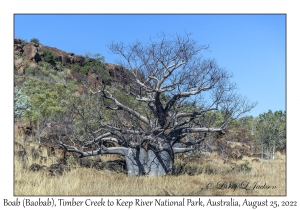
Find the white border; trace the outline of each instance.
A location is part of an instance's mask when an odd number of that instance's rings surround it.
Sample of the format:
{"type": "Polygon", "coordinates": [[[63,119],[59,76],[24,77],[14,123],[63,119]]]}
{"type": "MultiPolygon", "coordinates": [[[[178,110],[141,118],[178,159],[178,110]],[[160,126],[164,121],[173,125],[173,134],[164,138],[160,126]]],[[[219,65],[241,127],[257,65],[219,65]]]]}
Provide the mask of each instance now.
{"type": "MultiPolygon", "coordinates": [[[[60,1],[54,0],[50,1],[22,0],[8,1],[3,0],[0,4],[1,43],[0,58],[1,84],[0,88],[1,94],[1,118],[0,122],[1,134],[1,147],[2,155],[0,159],[1,172],[0,187],[0,206],[3,206],[3,198],[14,199],[13,194],[13,160],[12,156],[13,140],[13,37],[13,14],[18,13],[105,13],[190,13],[200,14],[221,13],[232,13],[236,14],[247,13],[274,13],[287,14],[287,117],[287,136],[288,140],[287,149],[288,149],[287,156],[288,160],[287,171],[287,197],[266,197],[269,199],[275,199],[279,201],[298,200],[298,207],[300,203],[298,192],[300,187],[298,179],[299,174],[298,151],[299,142],[298,133],[299,105],[298,99],[299,95],[299,87],[298,89],[300,71],[299,66],[299,51],[300,47],[299,43],[300,31],[299,26],[300,19],[298,5],[296,0],[282,1],[284,0],[267,0],[263,1],[259,0],[244,1],[238,0],[222,0],[198,1],[194,0],[178,1],[161,1],[156,0],[148,1],[134,0],[120,1],[112,0],[103,2],[86,0],[87,1],[60,1]]],[[[258,197],[247,197],[248,199],[259,200],[263,200],[258,197]]],[[[243,197],[234,197],[235,200],[243,201],[243,197]]],[[[135,198],[125,197],[129,200],[133,200],[135,198]]],[[[174,200],[181,199],[178,197],[174,197],[174,200]]],[[[149,197],[149,199],[154,199],[154,197],[149,197]]],[[[212,198],[217,200],[217,196],[212,198]]],[[[86,199],[82,196],[82,200],[86,199]]],[[[210,197],[205,197],[206,200],[210,197]]]]}

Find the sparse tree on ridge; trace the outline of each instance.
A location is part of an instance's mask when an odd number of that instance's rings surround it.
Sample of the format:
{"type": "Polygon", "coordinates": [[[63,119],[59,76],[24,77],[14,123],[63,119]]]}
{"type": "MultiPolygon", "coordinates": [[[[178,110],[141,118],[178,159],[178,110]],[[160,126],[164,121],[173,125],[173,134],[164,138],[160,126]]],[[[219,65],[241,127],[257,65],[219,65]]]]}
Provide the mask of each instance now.
{"type": "MultiPolygon", "coordinates": [[[[105,154],[118,154],[124,156],[127,164],[128,175],[148,175],[153,176],[164,175],[172,173],[175,154],[191,151],[194,146],[205,140],[207,133],[214,131],[224,135],[230,120],[234,119],[251,110],[256,104],[235,93],[235,84],[230,82],[231,75],[224,69],[219,67],[214,59],[205,59],[198,55],[209,46],[201,46],[187,34],[183,36],[178,35],[172,36],[163,34],[144,44],[137,41],[128,45],[121,43],[111,43],[109,47],[112,53],[120,55],[121,59],[119,64],[131,72],[124,79],[127,84],[117,87],[103,86],[91,92],[99,99],[99,104],[113,114],[105,119],[95,107],[94,117],[98,119],[98,129],[87,123],[83,131],[90,133],[80,140],[84,148],[88,147],[93,148],[89,151],[61,141],[60,145],[70,152],[78,153],[80,158],[105,154]],[[215,122],[206,119],[206,114],[218,110],[222,112],[223,120],[217,127],[211,127],[215,122]],[[105,142],[114,142],[117,146],[109,147],[105,146],[105,142]],[[126,96],[121,94],[126,92],[126,96]]],[[[85,119],[83,110],[80,115],[85,119]]]]}

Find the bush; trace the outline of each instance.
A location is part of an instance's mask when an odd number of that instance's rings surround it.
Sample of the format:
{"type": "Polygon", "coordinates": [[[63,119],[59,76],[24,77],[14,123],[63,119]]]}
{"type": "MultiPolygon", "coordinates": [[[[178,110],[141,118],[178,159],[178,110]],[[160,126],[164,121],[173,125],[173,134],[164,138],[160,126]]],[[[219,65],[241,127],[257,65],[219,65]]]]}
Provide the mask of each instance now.
{"type": "Polygon", "coordinates": [[[20,39],[21,45],[22,47],[26,45],[27,44],[27,40],[24,40],[20,39]]]}
{"type": "Polygon", "coordinates": [[[237,172],[241,172],[248,173],[250,172],[252,168],[249,166],[249,161],[245,161],[245,163],[240,164],[235,167],[235,169],[237,172]]]}
{"type": "Polygon", "coordinates": [[[55,65],[56,64],[55,60],[55,56],[54,55],[51,51],[44,48],[40,49],[40,50],[43,54],[42,59],[43,61],[51,64],[51,65],[55,65]]]}
{"type": "Polygon", "coordinates": [[[30,111],[31,107],[31,104],[29,102],[29,97],[22,93],[22,91],[16,87],[14,89],[14,115],[18,118],[22,117],[24,116],[26,112],[30,111]]]}
{"type": "Polygon", "coordinates": [[[38,63],[40,68],[46,70],[50,70],[51,69],[51,65],[49,63],[42,61],[38,63]]]}
{"type": "Polygon", "coordinates": [[[75,158],[71,155],[67,160],[68,165],[75,165],[75,158]]]}
{"type": "Polygon", "coordinates": [[[104,55],[103,57],[102,55],[98,53],[93,55],[90,57],[92,55],[88,54],[85,57],[85,59],[84,66],[80,68],[78,72],[84,75],[87,75],[90,69],[92,69],[94,73],[99,74],[100,74],[103,80],[106,81],[108,80],[109,76],[108,71],[105,71],[104,66],[104,60],[105,62],[104,55]]]}
{"type": "Polygon", "coordinates": [[[27,67],[26,69],[25,67],[24,73],[25,71],[25,75],[30,76],[37,76],[39,74],[39,70],[37,68],[33,67],[27,67]]]}
{"type": "Polygon", "coordinates": [[[39,39],[35,38],[33,38],[29,41],[35,43],[36,44],[40,44],[39,39]]]}

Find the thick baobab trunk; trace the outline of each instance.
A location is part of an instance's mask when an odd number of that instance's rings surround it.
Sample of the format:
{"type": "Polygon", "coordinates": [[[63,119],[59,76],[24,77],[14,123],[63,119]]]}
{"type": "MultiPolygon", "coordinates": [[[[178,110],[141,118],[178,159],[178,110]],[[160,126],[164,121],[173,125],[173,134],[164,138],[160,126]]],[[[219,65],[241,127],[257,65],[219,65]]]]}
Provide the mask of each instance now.
{"type": "Polygon", "coordinates": [[[127,170],[128,176],[140,175],[141,176],[147,175],[152,176],[160,176],[164,175],[169,174],[172,172],[174,161],[174,155],[172,149],[167,150],[167,149],[162,150],[158,152],[156,152],[150,149],[146,150],[143,148],[134,149],[130,148],[125,155],[126,162],[127,166],[127,170]]]}
{"type": "Polygon", "coordinates": [[[174,154],[188,152],[194,150],[190,148],[180,147],[180,145],[173,147],[169,144],[161,145],[161,148],[157,148],[151,145],[146,148],[142,147],[109,147],[107,148],[102,145],[102,147],[98,149],[93,151],[85,152],[78,150],[75,146],[70,146],[60,143],[60,144],[66,151],[73,152],[80,154],[80,158],[84,157],[100,155],[107,154],[116,154],[124,156],[126,161],[127,170],[128,176],[161,176],[171,174],[173,170],[174,162],[174,154]]]}
{"type": "Polygon", "coordinates": [[[165,149],[159,152],[155,152],[151,150],[148,150],[148,157],[147,166],[149,170],[148,173],[149,176],[159,176],[168,174],[172,173],[174,162],[174,155],[172,149],[165,149]]]}
{"type": "Polygon", "coordinates": [[[146,174],[147,172],[147,153],[145,149],[141,148],[135,149],[129,148],[127,151],[126,155],[125,153],[125,157],[127,168],[128,177],[129,176],[140,175],[142,176],[146,174]]]}

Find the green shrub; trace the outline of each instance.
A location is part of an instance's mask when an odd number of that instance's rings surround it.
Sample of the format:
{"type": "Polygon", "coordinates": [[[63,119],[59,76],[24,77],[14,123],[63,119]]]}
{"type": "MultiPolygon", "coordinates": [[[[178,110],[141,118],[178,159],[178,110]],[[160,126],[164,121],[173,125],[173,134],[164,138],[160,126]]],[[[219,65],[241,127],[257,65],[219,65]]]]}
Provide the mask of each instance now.
{"type": "Polygon", "coordinates": [[[84,66],[80,68],[78,72],[84,75],[87,75],[90,69],[92,69],[94,73],[99,74],[100,74],[102,79],[104,82],[108,80],[109,78],[109,72],[104,69],[104,65],[105,57],[98,53],[94,54],[88,53],[85,57],[85,59],[84,66]]]}
{"type": "Polygon", "coordinates": [[[241,172],[248,173],[250,172],[252,168],[249,166],[249,161],[245,161],[245,162],[236,166],[235,169],[237,172],[241,172]]]}
{"type": "Polygon", "coordinates": [[[42,59],[43,61],[49,63],[53,65],[55,65],[56,61],[55,63],[55,57],[53,53],[49,50],[44,48],[41,48],[40,50],[43,54],[42,59]]]}
{"type": "Polygon", "coordinates": [[[59,61],[55,61],[55,64],[57,71],[63,71],[63,66],[61,62],[59,61]]]}
{"type": "Polygon", "coordinates": [[[71,155],[67,160],[68,165],[74,165],[75,163],[75,158],[71,155]]]}
{"type": "Polygon", "coordinates": [[[38,71],[39,71],[37,68],[33,67],[27,67],[26,69],[25,67],[24,73],[25,71],[25,75],[32,76],[37,76],[38,75],[38,71]]]}
{"type": "Polygon", "coordinates": [[[35,38],[33,38],[29,41],[35,43],[36,44],[40,44],[39,39],[35,38]]]}
{"type": "Polygon", "coordinates": [[[27,40],[24,40],[20,39],[21,45],[22,47],[26,45],[28,43],[27,40]]]}
{"type": "Polygon", "coordinates": [[[51,66],[49,63],[41,61],[41,62],[38,63],[40,68],[44,69],[45,70],[50,70],[51,66]]]}

